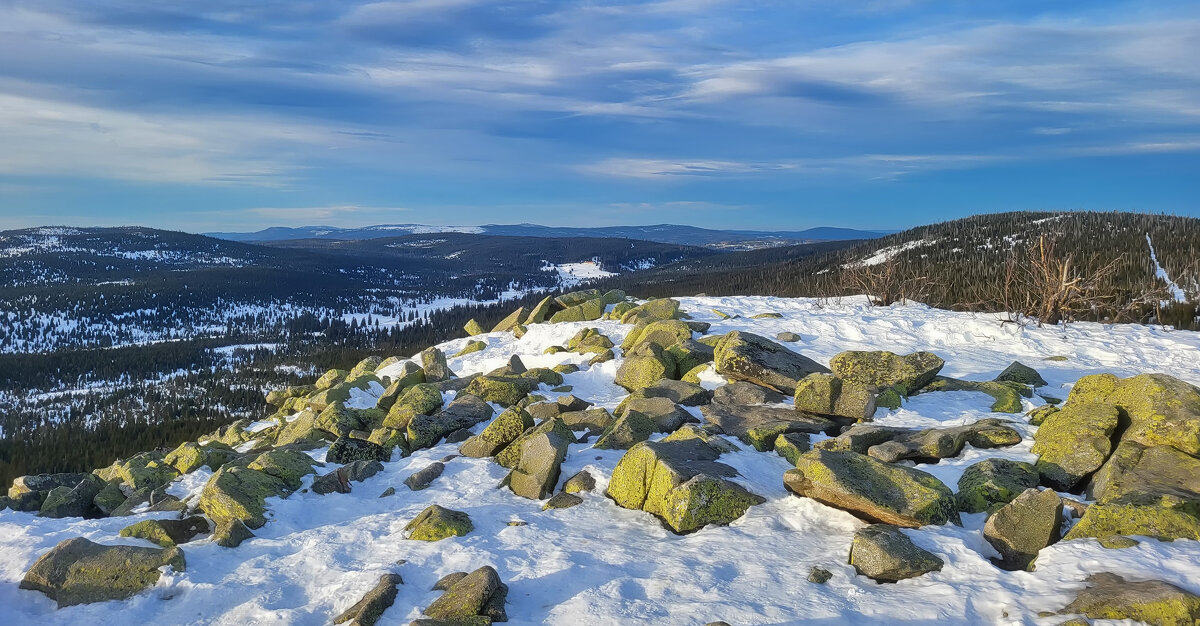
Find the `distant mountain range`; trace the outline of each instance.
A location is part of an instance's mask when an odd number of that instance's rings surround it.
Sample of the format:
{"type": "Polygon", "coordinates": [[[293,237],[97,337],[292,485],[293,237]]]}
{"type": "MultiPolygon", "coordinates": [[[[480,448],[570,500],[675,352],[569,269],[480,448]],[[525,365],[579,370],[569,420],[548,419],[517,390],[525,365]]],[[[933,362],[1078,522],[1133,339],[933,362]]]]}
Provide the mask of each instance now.
{"type": "Polygon", "coordinates": [[[532,224],[465,226],[434,226],[415,224],[386,224],[357,228],[345,228],[329,226],[275,227],[250,233],[228,232],[210,232],[205,235],[222,239],[245,242],[260,242],[307,239],[356,240],[381,238],[409,234],[458,233],[553,238],[583,237],[594,238],[621,238],[684,245],[701,246],[734,250],[746,250],[824,241],[834,241],[878,238],[895,232],[829,227],[820,227],[797,231],[718,230],[682,225],[665,224],[640,226],[621,226],[586,228],[551,227],[532,224]]]}

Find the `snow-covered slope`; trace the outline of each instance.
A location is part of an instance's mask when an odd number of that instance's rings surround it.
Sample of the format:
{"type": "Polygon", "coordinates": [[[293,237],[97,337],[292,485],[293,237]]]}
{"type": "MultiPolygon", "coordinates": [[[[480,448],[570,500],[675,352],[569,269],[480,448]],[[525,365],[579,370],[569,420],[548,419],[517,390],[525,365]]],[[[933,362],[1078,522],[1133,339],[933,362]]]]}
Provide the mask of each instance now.
{"type": "MultiPolygon", "coordinates": [[[[541,505],[496,487],[507,471],[487,459],[456,457],[426,491],[409,491],[402,479],[457,450],[457,444],[442,444],[393,461],[347,495],[302,493],[268,500],[273,520],[237,549],[222,548],[206,540],[186,544],[187,572],[165,574],[152,590],[125,601],[55,609],[53,602],[38,592],[18,590],[17,583],[36,558],[64,539],[80,535],[105,544],[151,545],[116,536],[120,528],[157,514],[98,520],[44,519],[28,513],[0,512],[0,624],[325,624],[360,598],[383,573],[397,572],[405,579],[394,605],[383,614],[380,624],[407,624],[440,594],[430,588],[442,575],[492,564],[510,587],[507,610],[511,624],[700,624],[721,619],[730,623],[929,624],[1057,624],[1064,618],[1038,618],[1067,604],[1089,574],[1107,570],[1134,579],[1162,579],[1200,593],[1200,542],[1182,540],[1169,543],[1147,540],[1134,547],[1109,551],[1091,539],[1061,542],[1042,551],[1035,572],[1007,572],[988,562],[994,551],[981,536],[984,514],[964,515],[963,526],[929,526],[905,533],[946,562],[943,570],[894,584],[880,584],[858,575],[846,560],[853,531],[865,524],[847,513],[785,492],[781,478],[790,465],[777,454],[757,452],[730,438],[740,450],[720,457],[741,474],[735,481],[768,499],[726,527],[711,526],[689,535],[675,536],[648,513],[620,508],[602,493],[623,450],[593,450],[590,443],[572,445],[562,470],[563,479],[586,467],[597,477],[598,487],[573,509],[541,511],[541,505]],[[476,529],[465,536],[429,543],[404,539],[404,524],[432,503],[469,513],[476,529]],[[811,565],[830,569],[834,578],[822,586],[804,581],[811,565]],[[394,497],[378,498],[387,486],[398,489],[394,497]]],[[[1200,384],[1200,334],[1148,327],[1086,324],[1041,329],[1002,322],[999,316],[949,312],[916,305],[870,308],[862,297],[838,302],[745,297],[680,299],[692,319],[712,323],[711,334],[743,329],[769,337],[783,331],[799,333],[802,340],[788,346],[822,363],[843,350],[931,351],[946,359],[943,375],[988,381],[1015,359],[1035,366],[1049,383],[1047,392],[1064,397],[1072,383],[1084,374],[1164,372],[1200,384]],[[748,319],[765,311],[781,313],[782,319],[748,319]],[[741,317],[721,319],[712,308],[741,317]]],[[[489,371],[516,354],[530,367],[579,362],[586,369],[564,376],[576,395],[612,410],[627,393],[612,383],[620,359],[586,368],[587,357],[572,353],[542,354],[548,346],[563,344],[582,327],[597,327],[617,343],[632,326],[602,321],[535,325],[519,340],[504,332],[479,336],[488,348],[448,362],[458,374],[489,371]]],[[[971,392],[945,392],[916,396],[896,412],[878,411],[877,424],[921,427],[964,424],[992,416],[989,396],[971,392]]],[[[960,456],[922,467],[952,487],[966,466],[990,455],[1031,462],[1031,426],[1019,423],[1025,442],[996,450],[967,449],[960,456]]],[[[198,493],[209,473],[199,470],[171,488],[176,495],[198,493]]],[[[466,338],[441,345],[448,355],[457,353],[466,338]]],[[[709,372],[704,385],[714,387],[724,381],[709,372]]]]}

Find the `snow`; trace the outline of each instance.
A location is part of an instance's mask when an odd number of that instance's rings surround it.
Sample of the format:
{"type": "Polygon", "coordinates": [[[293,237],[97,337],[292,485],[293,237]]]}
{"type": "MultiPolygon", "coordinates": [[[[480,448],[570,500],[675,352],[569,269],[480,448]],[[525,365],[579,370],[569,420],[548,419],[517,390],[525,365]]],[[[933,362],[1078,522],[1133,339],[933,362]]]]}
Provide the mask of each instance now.
{"type": "MultiPolygon", "coordinates": [[[[619,508],[602,494],[622,451],[593,450],[588,443],[571,445],[560,480],[588,468],[598,485],[578,507],[551,511],[496,487],[507,471],[488,459],[454,458],[427,490],[411,492],[402,479],[457,449],[446,443],[385,464],[385,470],[343,494],[298,493],[268,501],[271,521],[240,547],[228,550],[203,539],[185,545],[187,572],[165,574],[153,589],[125,601],[55,609],[52,600],[16,585],[34,560],[59,542],[75,535],[110,544],[151,545],[143,541],[117,537],[124,525],[169,514],[143,513],[126,518],[92,520],[39,518],[29,513],[0,512],[0,624],[256,623],[325,624],[372,588],[382,573],[397,572],[404,578],[394,605],[383,614],[380,625],[406,624],[439,595],[431,586],[442,575],[492,564],[510,588],[507,610],[512,624],[698,624],[721,619],[735,624],[821,622],[843,624],[1057,624],[1064,618],[1038,618],[1067,604],[1089,574],[1108,571],[1133,579],[1161,579],[1200,593],[1200,542],[1144,540],[1132,549],[1106,550],[1093,540],[1061,542],[1041,552],[1035,572],[1006,572],[987,561],[994,554],[981,535],[984,515],[964,515],[964,526],[930,526],[905,532],[918,544],[946,560],[942,571],[894,584],[878,584],[855,574],[846,561],[852,533],[864,523],[846,513],[784,492],[781,478],[789,464],[776,454],[757,452],[733,440],[740,450],[720,457],[739,472],[738,482],[768,499],[726,527],[709,527],[684,537],[669,533],[650,514],[619,508]],[[469,513],[476,528],[466,536],[428,543],[404,539],[402,526],[433,503],[469,513]],[[804,581],[811,566],[825,567],[835,575],[825,586],[804,581]],[[396,496],[378,498],[387,487],[396,487],[396,496]]],[[[1145,326],[1084,323],[1044,328],[1005,323],[1002,315],[942,311],[917,304],[871,307],[864,298],[832,299],[680,298],[684,310],[719,334],[738,328],[771,337],[786,330],[803,338],[786,346],[822,362],[847,349],[930,350],[946,359],[945,375],[976,380],[990,379],[1015,359],[1035,366],[1049,382],[1045,393],[1063,397],[1079,376],[1107,371],[1123,376],[1160,371],[1200,384],[1200,334],[1145,326]],[[766,310],[783,314],[783,319],[749,319],[766,310]],[[720,320],[713,307],[742,317],[720,320]],[[1060,354],[1066,361],[1043,360],[1060,354]]],[[[487,371],[518,353],[529,367],[586,362],[586,355],[542,353],[547,346],[564,344],[579,328],[596,327],[618,343],[630,328],[611,321],[532,325],[520,340],[505,332],[480,335],[486,349],[448,362],[457,373],[487,371]]],[[[899,411],[877,413],[878,424],[921,427],[967,424],[990,416],[991,397],[976,392],[941,392],[913,397],[899,411]]],[[[573,393],[611,409],[626,393],[611,382],[620,359],[564,376],[573,393]]],[[[1032,426],[1017,424],[1026,441],[1000,450],[966,449],[960,457],[920,466],[953,487],[964,467],[986,456],[1030,460],[1032,426]]],[[[172,495],[195,498],[209,473],[204,469],[170,486],[172,495]]],[[[467,343],[465,337],[440,345],[450,355],[467,343]]],[[[701,375],[707,388],[724,382],[711,370],[701,375]]]]}
{"type": "Polygon", "coordinates": [[[847,267],[867,267],[885,263],[896,256],[906,251],[914,249],[919,247],[936,243],[936,240],[930,241],[921,239],[907,242],[893,246],[886,247],[876,251],[873,255],[855,263],[848,264],[847,267]]]}
{"type": "Polygon", "coordinates": [[[1155,276],[1166,283],[1168,289],[1172,295],[1173,300],[1178,303],[1186,303],[1188,300],[1186,294],[1176,283],[1172,281],[1165,269],[1159,264],[1153,244],[1147,232],[1146,238],[1150,253],[1151,260],[1155,268],[1155,276]]]}
{"type": "Polygon", "coordinates": [[[551,264],[547,262],[543,270],[557,272],[560,285],[564,288],[571,288],[592,281],[617,275],[616,273],[605,271],[597,260],[574,263],[558,264],[551,264]]]}

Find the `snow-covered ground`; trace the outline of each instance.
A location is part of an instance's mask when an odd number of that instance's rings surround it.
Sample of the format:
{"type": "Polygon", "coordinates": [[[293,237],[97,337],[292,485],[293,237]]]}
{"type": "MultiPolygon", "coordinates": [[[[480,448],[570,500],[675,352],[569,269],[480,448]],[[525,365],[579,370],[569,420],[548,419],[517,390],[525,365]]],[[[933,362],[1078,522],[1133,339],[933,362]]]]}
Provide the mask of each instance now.
{"type": "Polygon", "coordinates": [[[584,261],[584,262],[561,264],[546,264],[543,270],[558,273],[559,283],[563,288],[569,289],[591,281],[616,275],[616,273],[605,271],[598,261],[584,261]]]}
{"type": "MultiPolygon", "coordinates": [[[[122,527],[160,513],[101,520],[58,520],[0,511],[0,624],[325,624],[373,587],[381,574],[395,571],[405,579],[395,603],[378,623],[405,625],[440,594],[430,588],[442,575],[492,564],[510,587],[507,609],[511,624],[698,624],[721,619],[733,624],[1058,624],[1063,618],[1038,618],[1067,604],[1091,572],[1111,571],[1132,579],[1162,579],[1200,593],[1200,542],[1181,540],[1170,543],[1147,540],[1132,548],[1108,551],[1092,540],[1061,542],[1041,552],[1035,572],[1007,572],[987,561],[994,554],[981,535],[983,515],[965,515],[963,526],[932,526],[905,532],[947,563],[941,571],[891,585],[858,576],[846,562],[852,533],[864,523],[844,512],[786,493],[781,482],[788,463],[777,455],[745,448],[720,458],[740,471],[739,483],[769,499],[726,527],[710,527],[686,536],[674,536],[647,513],[619,508],[602,494],[622,451],[593,450],[588,443],[571,445],[561,480],[587,468],[597,477],[597,487],[579,507],[543,512],[540,504],[495,488],[507,471],[488,459],[454,458],[427,490],[412,492],[402,479],[457,449],[446,443],[394,461],[348,494],[299,493],[267,501],[274,519],[236,550],[202,540],[185,545],[187,572],[166,574],[152,590],[125,601],[56,609],[41,593],[18,590],[17,583],[36,558],[64,539],[81,535],[102,543],[151,545],[116,535],[122,527]],[[401,528],[424,508],[434,503],[469,513],[476,529],[465,536],[432,543],[404,539],[401,528]],[[824,586],[805,581],[810,566],[827,567],[835,576],[824,586]],[[397,488],[395,497],[378,498],[388,486],[397,488]]],[[[1127,375],[1161,371],[1200,384],[1200,334],[1143,326],[1082,323],[1046,329],[1003,322],[999,315],[946,312],[918,305],[870,307],[862,297],[839,302],[741,297],[680,299],[695,320],[712,322],[712,334],[739,328],[771,337],[782,330],[801,334],[801,342],[786,345],[821,362],[848,349],[931,350],[946,359],[945,375],[978,380],[991,379],[1014,359],[1036,367],[1050,383],[1045,393],[1063,397],[1079,376],[1103,371],[1127,375]],[[783,319],[748,319],[763,312],[781,312],[783,319]],[[711,309],[742,316],[723,321],[711,309]]],[[[587,360],[574,353],[541,354],[546,347],[563,343],[582,327],[595,326],[618,343],[630,327],[611,322],[535,325],[519,340],[501,332],[481,336],[488,348],[449,362],[458,373],[491,370],[518,353],[529,367],[587,360]]],[[[878,412],[879,424],[922,426],[962,424],[990,417],[991,397],[970,391],[919,395],[895,413],[878,412]]],[[[564,377],[576,395],[612,409],[626,393],[612,383],[619,359],[564,377]]],[[[988,455],[1029,461],[1032,427],[1021,425],[1026,441],[1000,450],[966,449],[962,456],[922,467],[953,487],[964,467],[988,455]]],[[[170,487],[174,495],[198,494],[207,473],[196,473],[170,487]]],[[[454,355],[467,341],[461,338],[441,346],[454,355]]],[[[711,372],[707,386],[721,383],[711,372]]]]}

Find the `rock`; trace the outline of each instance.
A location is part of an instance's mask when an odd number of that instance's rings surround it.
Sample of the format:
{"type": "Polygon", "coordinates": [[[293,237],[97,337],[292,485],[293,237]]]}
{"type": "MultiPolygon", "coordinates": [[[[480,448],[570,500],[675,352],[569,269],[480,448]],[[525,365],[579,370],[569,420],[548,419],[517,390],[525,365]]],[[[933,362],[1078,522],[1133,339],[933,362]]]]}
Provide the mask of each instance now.
{"type": "Polygon", "coordinates": [[[802,338],[799,334],[792,332],[785,331],[777,334],[776,336],[776,340],[784,342],[798,342],[802,340],[802,338]]]}
{"type": "Polygon", "coordinates": [[[665,350],[672,346],[691,339],[692,333],[690,326],[680,320],[659,320],[637,325],[633,330],[628,333],[621,346],[623,350],[629,351],[641,343],[652,343],[665,350]]]}
{"type": "Polygon", "coordinates": [[[748,332],[732,331],[715,347],[714,359],[716,371],[731,380],[743,380],[766,387],[787,395],[793,395],[798,381],[809,374],[829,372],[827,368],[766,338],[748,332]]]}
{"type": "Polygon", "coordinates": [[[575,494],[569,493],[564,491],[554,495],[542,507],[543,510],[562,509],[573,507],[583,503],[583,499],[575,494]]]}
{"type": "Polygon", "coordinates": [[[665,378],[676,378],[678,374],[677,366],[672,357],[655,344],[649,343],[644,343],[638,345],[627,353],[624,361],[615,376],[614,382],[630,391],[636,391],[653,385],[665,378]]]}
{"type": "Polygon", "coordinates": [[[326,494],[335,492],[347,493],[351,491],[349,482],[360,482],[384,470],[384,466],[378,460],[356,460],[341,468],[321,476],[312,482],[312,492],[320,494],[326,494]]]}
{"type": "Polygon", "coordinates": [[[467,576],[467,572],[456,572],[445,575],[433,584],[432,590],[444,591],[448,589],[464,577],[467,576]]]}
{"type": "Polygon", "coordinates": [[[824,584],[832,579],[833,574],[828,570],[814,565],[810,570],[807,580],[810,582],[817,584],[824,584]]]}
{"type": "Polygon", "coordinates": [[[595,479],[590,472],[586,470],[582,470],[566,480],[563,486],[563,492],[569,493],[591,492],[595,487],[595,479]]]}
{"type": "Polygon", "coordinates": [[[603,432],[613,425],[615,418],[605,409],[599,408],[562,413],[558,416],[572,431],[581,430],[587,430],[591,432],[603,432]]]}
{"type": "Polygon", "coordinates": [[[445,354],[436,347],[430,347],[419,353],[422,368],[426,382],[433,383],[449,380],[453,375],[448,366],[445,354]]]}
{"type": "Polygon", "coordinates": [[[1155,580],[1145,581],[1129,581],[1111,572],[1090,575],[1086,580],[1090,585],[1078,593],[1073,601],[1059,612],[1059,614],[1081,614],[1093,619],[1133,620],[1159,626],[1182,626],[1200,623],[1200,597],[1169,583],[1155,580]]]}
{"type": "Polygon", "coordinates": [[[391,573],[382,575],[374,588],[364,595],[362,599],[347,610],[333,619],[334,625],[352,621],[358,626],[373,626],[386,609],[392,606],[398,593],[397,586],[403,583],[401,576],[397,574],[391,573]]]}
{"type": "Polygon", "coordinates": [[[1058,541],[1063,518],[1062,499],[1052,490],[1039,491],[1031,488],[1025,491],[1010,502],[1004,505],[988,518],[983,531],[984,537],[1002,556],[997,565],[1006,570],[1021,570],[1032,569],[1033,562],[1041,549],[1058,541]]]}
{"type": "Polygon", "coordinates": [[[575,439],[570,429],[561,418],[553,418],[543,422],[532,428],[527,430],[519,437],[494,456],[497,464],[510,469],[515,468],[520,460],[525,442],[539,435],[552,432],[569,443],[573,443],[575,439]]]}
{"type": "Polygon", "coordinates": [[[887,441],[872,445],[865,451],[868,455],[885,462],[893,463],[903,460],[913,460],[920,463],[957,456],[967,443],[983,449],[1014,445],[1021,442],[1021,435],[1004,420],[985,419],[965,426],[918,430],[897,429],[891,431],[893,436],[887,441]]]}
{"type": "MultiPolygon", "coordinates": [[[[49,493],[56,488],[63,487],[71,489],[87,478],[89,474],[77,473],[61,473],[57,474],[42,474],[21,476],[13,480],[12,486],[8,489],[8,497],[13,510],[26,512],[37,511],[41,508],[49,493]]],[[[113,477],[99,476],[104,480],[109,480],[113,477]]]]}
{"type": "Polygon", "coordinates": [[[554,302],[560,309],[564,309],[581,304],[587,301],[600,298],[602,294],[598,289],[588,289],[565,293],[555,298],[554,302]]]}
{"type": "Polygon", "coordinates": [[[538,380],[515,376],[493,376],[489,375],[476,378],[466,389],[465,392],[506,407],[516,405],[530,393],[539,386],[538,380]]]}
{"type": "Polygon", "coordinates": [[[573,395],[560,396],[555,402],[562,412],[567,412],[582,411],[587,409],[592,406],[591,402],[578,398],[573,395]]]}
{"type": "Polygon", "coordinates": [[[100,490],[93,500],[93,504],[102,516],[111,516],[127,499],[119,487],[119,480],[113,480],[100,490]]]}
{"type": "Polygon", "coordinates": [[[94,501],[97,496],[107,484],[95,475],[84,475],[86,476],[73,487],[56,487],[48,493],[38,513],[40,517],[58,518],[73,517],[98,517],[100,512],[95,506],[94,501]]]}
{"type": "Polygon", "coordinates": [[[389,487],[380,494],[379,498],[389,497],[395,495],[396,491],[394,487],[389,487]]]}
{"type": "Polygon", "coordinates": [[[631,324],[641,321],[674,319],[679,311],[679,302],[669,298],[661,298],[648,301],[631,309],[622,316],[621,320],[622,324],[631,324]]]}
{"type": "Polygon", "coordinates": [[[736,381],[717,388],[713,394],[712,402],[716,404],[723,404],[735,406],[756,405],[781,403],[786,399],[784,395],[776,391],[748,382],[736,381]]]}
{"type": "Polygon", "coordinates": [[[303,385],[299,386],[294,386],[283,389],[272,390],[266,394],[265,401],[270,405],[278,407],[290,400],[311,394],[317,390],[315,385],[303,385]]]}
{"type": "Polygon", "coordinates": [[[164,457],[164,462],[173,467],[181,474],[188,474],[206,465],[215,470],[223,464],[237,455],[236,451],[228,445],[218,442],[210,442],[203,445],[193,442],[185,442],[164,457]]]}
{"type": "Polygon", "coordinates": [[[845,510],[869,521],[913,528],[928,524],[959,523],[957,504],[953,492],[932,475],[912,468],[885,463],[864,455],[847,451],[832,451],[816,449],[802,455],[796,462],[797,468],[784,473],[784,486],[795,494],[812,498],[827,505],[845,510]]]}
{"type": "Polygon", "coordinates": [[[1033,387],[1042,387],[1048,384],[1036,370],[1017,361],[1014,361],[999,374],[994,380],[998,382],[1014,382],[1033,387]]]}
{"type": "Polygon", "coordinates": [[[614,347],[613,342],[596,328],[586,328],[581,330],[568,341],[566,346],[567,350],[583,354],[592,353],[601,353],[609,349],[614,347]]]}
{"type": "Polygon", "coordinates": [[[700,376],[711,368],[711,364],[705,364],[696,367],[689,370],[680,377],[681,381],[699,385],[701,382],[700,376]]]}
{"type": "Polygon", "coordinates": [[[750,506],[764,502],[763,498],[726,479],[738,474],[732,467],[715,461],[721,452],[699,439],[639,443],[630,449],[617,464],[606,492],[618,505],[628,509],[643,510],[659,517],[673,531],[680,534],[695,531],[709,524],[726,524],[740,517],[750,506]]]}
{"type": "Polygon", "coordinates": [[[835,375],[844,380],[851,380],[881,388],[899,385],[904,391],[904,395],[910,395],[932,381],[944,365],[944,361],[940,357],[928,352],[917,352],[902,356],[887,351],[846,351],[834,356],[830,362],[830,367],[835,375]]]}
{"type": "Polygon", "coordinates": [[[464,331],[470,336],[484,334],[486,331],[478,321],[473,318],[464,325],[464,331]]]}
{"type": "Polygon", "coordinates": [[[794,466],[800,456],[811,449],[809,435],[805,433],[786,433],[778,435],[774,444],[774,451],[785,459],[794,466]]]}
{"type": "Polygon", "coordinates": [[[920,390],[921,393],[940,391],[971,391],[984,393],[992,397],[994,401],[991,407],[992,412],[1015,413],[1022,413],[1025,408],[1020,398],[1033,396],[1030,388],[1019,383],[986,381],[968,381],[938,376],[930,383],[920,390]]]}
{"type": "Polygon", "coordinates": [[[1138,503],[1124,502],[1096,503],[1089,505],[1083,516],[1065,535],[1063,539],[1070,540],[1091,537],[1101,539],[1113,537],[1134,535],[1151,537],[1166,541],[1182,538],[1200,540],[1200,519],[1197,515],[1196,502],[1165,497],[1159,503],[1138,503]]]}
{"type": "Polygon", "coordinates": [[[167,484],[171,482],[180,475],[179,471],[165,462],[162,455],[156,452],[144,452],[136,455],[123,462],[114,463],[115,477],[120,478],[123,484],[131,491],[152,490],[167,484]]]}
{"type": "Polygon", "coordinates": [[[855,531],[850,553],[849,562],[857,572],[879,582],[894,582],[919,576],[942,569],[944,561],[935,555],[915,545],[908,536],[896,526],[884,524],[873,524],[855,531]]]}
{"type": "Polygon", "coordinates": [[[797,410],[824,415],[829,415],[858,420],[869,420],[873,417],[876,407],[876,395],[874,387],[861,382],[850,380],[843,380],[831,374],[814,373],[807,376],[798,382],[795,389],[794,402],[797,410]]]}
{"type": "Polygon", "coordinates": [[[594,298],[573,306],[568,307],[553,314],[550,319],[551,323],[573,322],[592,321],[600,319],[603,315],[607,306],[603,299],[599,298],[594,298]]]}
{"type": "Polygon", "coordinates": [[[650,386],[645,388],[634,394],[630,397],[657,398],[665,398],[676,404],[687,406],[698,406],[709,403],[713,397],[713,392],[705,389],[698,384],[689,382],[667,379],[663,379],[650,386]]]}
{"type": "Polygon", "coordinates": [[[509,589],[501,581],[495,569],[490,566],[484,566],[457,580],[436,600],[423,611],[425,615],[437,619],[460,623],[473,617],[490,613],[493,621],[507,621],[507,616],[502,616],[504,600],[509,589]],[[503,617],[498,620],[494,617],[503,617]]]}
{"type": "Polygon", "coordinates": [[[503,412],[478,434],[470,438],[459,448],[459,452],[465,456],[479,458],[492,456],[514,441],[527,429],[534,425],[534,421],[531,415],[522,408],[512,407],[503,412]]]}
{"type": "Polygon", "coordinates": [[[737,452],[739,448],[723,438],[717,433],[715,428],[693,424],[687,424],[659,441],[663,442],[682,441],[694,439],[700,440],[720,453],[737,452]]]}
{"type": "Polygon", "coordinates": [[[1119,416],[1117,408],[1112,405],[1087,402],[1070,402],[1059,411],[1047,418],[1036,434],[1032,452],[1039,455],[1036,466],[1045,484],[1061,491],[1071,491],[1104,463],[1112,449],[1111,435],[1118,426],[1119,416]]]}
{"type": "Polygon", "coordinates": [[[412,386],[426,382],[424,370],[418,365],[411,361],[405,361],[400,364],[399,370],[392,377],[391,383],[387,386],[377,403],[377,407],[386,410],[390,409],[399,397],[412,386]]]}
{"type": "Polygon", "coordinates": [[[314,387],[318,390],[325,390],[331,388],[345,379],[349,372],[341,369],[331,369],[325,373],[314,383],[314,387]]]}
{"type": "Polygon", "coordinates": [[[599,449],[629,449],[638,443],[648,440],[651,435],[658,431],[658,425],[650,418],[639,412],[627,412],[626,414],[616,419],[600,436],[593,447],[599,449]]]}
{"type": "Polygon", "coordinates": [[[381,445],[366,440],[343,437],[339,437],[330,447],[326,455],[327,462],[342,464],[350,463],[356,461],[389,461],[391,457],[391,450],[381,445]]]}
{"type": "Polygon", "coordinates": [[[554,302],[554,298],[549,295],[540,301],[532,308],[522,323],[527,325],[532,324],[542,323],[546,321],[546,317],[549,312],[554,302]]]}
{"type": "Polygon", "coordinates": [[[399,429],[404,429],[415,415],[431,415],[443,406],[442,393],[435,383],[419,383],[411,386],[397,399],[390,409],[382,425],[388,427],[399,429]]]}
{"type": "Polygon", "coordinates": [[[442,474],[445,468],[444,464],[440,462],[434,462],[405,479],[405,483],[411,490],[416,491],[425,489],[438,477],[442,474]]]}
{"type": "Polygon", "coordinates": [[[193,516],[183,519],[162,519],[146,520],[124,528],[118,533],[122,537],[134,537],[148,540],[163,547],[170,547],[189,542],[198,535],[208,532],[210,528],[207,520],[200,516],[193,516]]]}
{"type": "Polygon", "coordinates": [[[213,534],[212,538],[213,542],[222,547],[233,548],[238,546],[247,539],[255,537],[250,530],[240,519],[233,519],[222,523],[218,524],[213,534]]]}
{"type": "Polygon", "coordinates": [[[244,467],[226,464],[210,477],[201,494],[199,506],[219,528],[232,520],[240,520],[249,528],[259,528],[266,523],[266,513],[265,498],[285,495],[290,492],[282,480],[264,472],[244,467]]]}
{"type": "Polygon", "coordinates": [[[1036,426],[1041,426],[1047,418],[1060,410],[1060,407],[1051,404],[1047,404],[1035,408],[1026,413],[1029,418],[1029,424],[1036,426]]]}
{"type": "Polygon", "coordinates": [[[483,341],[475,340],[467,342],[460,351],[454,355],[455,358],[482,351],[487,348],[487,343],[483,341]]]}
{"type": "Polygon", "coordinates": [[[409,455],[408,442],[404,431],[387,427],[373,429],[367,439],[370,442],[383,447],[390,455],[391,451],[398,448],[401,456],[409,455]]]}
{"type": "Polygon", "coordinates": [[[1170,446],[1156,446],[1148,447],[1133,441],[1121,441],[1111,456],[1093,476],[1087,490],[1091,498],[1101,503],[1117,502],[1158,503],[1164,498],[1196,502],[1200,510],[1200,459],[1185,454],[1170,446]]]}
{"type": "Polygon", "coordinates": [[[318,463],[306,454],[297,450],[283,449],[276,449],[262,453],[247,465],[248,469],[261,471],[277,479],[285,485],[288,490],[298,489],[302,483],[302,477],[308,474],[315,473],[314,466],[318,463]]]}
{"type": "Polygon", "coordinates": [[[163,549],[128,546],[107,546],[95,543],[83,538],[73,538],[61,542],[35,562],[19,584],[21,589],[40,591],[56,601],[59,608],[81,604],[125,599],[154,585],[161,575],[160,568],[169,564],[177,573],[186,570],[183,552],[178,548],[163,549]]]}
{"type": "Polygon", "coordinates": [[[771,451],[778,436],[787,433],[819,433],[835,431],[839,423],[824,417],[808,414],[785,407],[755,406],[740,406],[714,403],[700,408],[707,423],[718,428],[723,433],[737,438],[760,451],[771,451]]]}
{"type": "Polygon", "coordinates": [[[1200,388],[1164,374],[1145,374],[1121,380],[1109,373],[1082,377],[1071,390],[1064,410],[1072,404],[1098,402],[1115,406],[1120,410],[1123,421],[1128,419],[1128,427],[1122,435],[1122,441],[1133,441],[1146,446],[1169,445],[1188,454],[1200,457],[1200,388]]]}
{"type": "Polygon", "coordinates": [[[493,408],[480,397],[463,391],[445,409],[431,416],[416,415],[408,425],[406,433],[409,444],[412,450],[427,448],[433,446],[443,437],[459,429],[472,427],[491,418],[493,414],[493,408]]]}
{"type": "Polygon", "coordinates": [[[536,500],[544,499],[552,492],[558,480],[562,461],[566,458],[568,444],[574,439],[567,439],[552,431],[537,435],[523,442],[518,462],[507,477],[508,487],[517,495],[536,500]]]}
{"type": "Polygon", "coordinates": [[[961,512],[978,513],[990,510],[997,505],[1007,504],[1026,490],[1037,486],[1040,476],[1033,464],[997,458],[989,458],[974,464],[966,468],[958,482],[957,502],[961,512]]]}
{"type": "Polygon", "coordinates": [[[698,422],[688,411],[678,406],[668,398],[662,397],[654,397],[650,398],[631,398],[620,413],[622,416],[629,413],[639,413],[655,423],[657,432],[669,433],[675,431],[684,424],[698,422]]]}
{"type": "Polygon", "coordinates": [[[409,539],[425,541],[437,541],[453,536],[462,536],[472,531],[474,527],[468,513],[447,509],[435,504],[426,508],[404,527],[409,539]]]}
{"type": "Polygon", "coordinates": [[[525,307],[520,307],[507,316],[493,327],[492,332],[509,332],[520,323],[521,320],[527,317],[525,307]]]}

